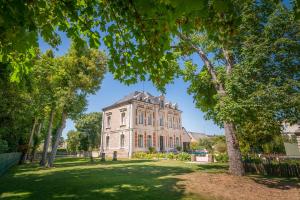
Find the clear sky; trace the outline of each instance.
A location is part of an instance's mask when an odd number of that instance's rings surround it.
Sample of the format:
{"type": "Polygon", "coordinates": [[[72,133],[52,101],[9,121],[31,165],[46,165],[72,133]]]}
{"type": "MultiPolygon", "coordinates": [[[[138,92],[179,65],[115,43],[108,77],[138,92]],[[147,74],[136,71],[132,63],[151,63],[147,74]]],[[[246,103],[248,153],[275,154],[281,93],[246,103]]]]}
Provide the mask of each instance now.
{"type": "MultiPolygon", "coordinates": [[[[182,117],[183,126],[189,131],[201,132],[208,134],[223,134],[224,131],[212,122],[214,121],[206,120],[204,118],[204,114],[200,110],[195,108],[192,96],[188,95],[187,92],[188,83],[186,83],[181,79],[176,79],[173,84],[169,84],[166,88],[166,98],[173,103],[178,103],[179,107],[183,112],[182,117]]],[[[143,90],[148,92],[155,96],[160,95],[160,92],[155,88],[151,82],[140,83],[128,86],[124,85],[117,80],[114,80],[111,73],[107,73],[102,83],[100,90],[94,95],[90,95],[88,98],[88,103],[87,112],[97,112],[102,111],[102,108],[110,105],[122,98],[128,94],[135,91],[141,91],[143,90]]],[[[62,55],[67,52],[70,42],[63,33],[61,34],[62,38],[62,42],[60,46],[55,51],[56,55],[62,55]]],[[[63,135],[66,139],[66,133],[70,130],[75,129],[74,124],[71,120],[67,120],[67,124],[65,130],[63,131],[63,135]]],[[[51,47],[40,39],[39,41],[40,47],[43,52],[51,47]]],[[[201,62],[197,56],[191,57],[195,63],[201,64],[201,62]]],[[[102,46],[99,48],[105,51],[105,47],[102,46]]]]}

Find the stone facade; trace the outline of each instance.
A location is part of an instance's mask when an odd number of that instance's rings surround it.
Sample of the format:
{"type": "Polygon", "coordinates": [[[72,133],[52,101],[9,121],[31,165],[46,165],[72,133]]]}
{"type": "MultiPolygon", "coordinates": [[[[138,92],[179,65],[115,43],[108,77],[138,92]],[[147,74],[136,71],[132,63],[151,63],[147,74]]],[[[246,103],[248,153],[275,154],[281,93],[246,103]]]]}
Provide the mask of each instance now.
{"type": "Polygon", "coordinates": [[[183,134],[181,114],[182,113],[178,108],[177,104],[173,104],[166,101],[164,96],[155,97],[148,93],[135,91],[114,104],[103,109],[102,131],[101,150],[103,152],[108,156],[112,156],[113,151],[117,151],[119,157],[132,157],[133,153],[142,151],[145,152],[149,151],[149,147],[154,147],[156,151],[163,152],[167,152],[175,150],[178,146],[182,148],[183,138],[183,134]]]}

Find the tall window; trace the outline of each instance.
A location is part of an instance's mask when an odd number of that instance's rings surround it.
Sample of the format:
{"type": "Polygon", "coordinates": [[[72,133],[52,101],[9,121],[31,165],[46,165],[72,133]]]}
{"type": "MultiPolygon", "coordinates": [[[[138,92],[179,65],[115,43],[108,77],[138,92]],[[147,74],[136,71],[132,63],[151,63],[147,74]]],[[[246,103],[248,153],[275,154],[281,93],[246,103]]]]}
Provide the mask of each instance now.
{"type": "Polygon", "coordinates": [[[176,138],[176,146],[180,146],[179,142],[179,138],[177,136],[176,138]]]}
{"type": "Polygon", "coordinates": [[[147,137],[147,147],[152,147],[152,137],[153,136],[149,135],[147,137]]]}
{"type": "Polygon", "coordinates": [[[107,128],[110,128],[111,126],[111,116],[108,116],[107,119],[107,128]]]}
{"type": "Polygon", "coordinates": [[[125,125],[126,121],[125,114],[125,112],[122,112],[121,115],[121,125],[125,125]]]}
{"type": "Polygon", "coordinates": [[[164,123],[163,114],[160,114],[160,126],[164,126],[164,123]]]}
{"type": "Polygon", "coordinates": [[[174,146],[173,141],[173,137],[171,137],[170,136],[169,141],[170,148],[173,148],[174,146]]]}
{"type": "Polygon", "coordinates": [[[172,128],[172,117],[170,116],[168,116],[168,128],[172,128]]]}
{"type": "Polygon", "coordinates": [[[124,148],[125,141],[125,137],[124,134],[121,134],[120,139],[120,147],[123,148],[124,148]]]}
{"type": "Polygon", "coordinates": [[[148,125],[152,125],[152,116],[150,112],[148,115],[148,125]]]}
{"type": "Polygon", "coordinates": [[[138,135],[138,147],[141,148],[143,147],[143,135],[138,135]]]}
{"type": "Polygon", "coordinates": [[[144,122],[144,116],[142,111],[140,111],[139,114],[139,124],[143,124],[144,122]]]}
{"type": "Polygon", "coordinates": [[[109,149],[109,136],[106,136],[106,149],[109,149]]]}

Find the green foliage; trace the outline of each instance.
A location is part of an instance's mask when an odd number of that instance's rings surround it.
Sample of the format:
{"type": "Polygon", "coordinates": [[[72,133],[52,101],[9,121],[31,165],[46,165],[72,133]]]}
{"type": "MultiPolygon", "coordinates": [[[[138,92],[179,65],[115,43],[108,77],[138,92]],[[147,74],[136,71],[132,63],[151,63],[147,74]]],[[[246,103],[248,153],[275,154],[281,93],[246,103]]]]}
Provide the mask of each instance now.
{"type": "MultiPolygon", "coordinates": [[[[98,112],[92,112],[94,113],[82,114],[75,122],[75,126],[80,135],[80,139],[81,143],[83,143],[87,142],[87,144],[86,145],[82,144],[82,147],[88,146],[89,149],[98,148],[100,144],[101,127],[102,117],[102,113],[98,112]]],[[[87,148],[82,148],[85,149],[87,148]]]]}
{"type": "Polygon", "coordinates": [[[79,150],[80,146],[80,133],[78,131],[70,130],[67,134],[67,148],[68,152],[77,152],[79,150]]]}
{"type": "Polygon", "coordinates": [[[217,162],[223,163],[227,163],[229,160],[228,154],[226,153],[218,153],[220,154],[216,154],[215,153],[214,158],[217,162]]]}
{"type": "Polygon", "coordinates": [[[202,148],[207,150],[209,153],[213,153],[214,149],[213,148],[214,143],[212,139],[210,138],[201,138],[200,140],[199,138],[199,143],[198,143],[201,148],[202,146],[202,148]]]}
{"type": "Polygon", "coordinates": [[[149,152],[150,153],[155,153],[156,152],[155,147],[150,147],[148,148],[149,152]]]}
{"type": "Polygon", "coordinates": [[[179,151],[183,150],[182,149],[182,147],[180,146],[176,146],[176,150],[179,151]]]}
{"type": "Polygon", "coordinates": [[[147,159],[147,153],[145,152],[136,152],[133,154],[133,158],[140,159],[147,159]]]}
{"type": "Polygon", "coordinates": [[[191,155],[185,152],[182,152],[178,154],[170,153],[153,153],[139,152],[135,152],[133,156],[134,158],[139,159],[161,159],[178,160],[176,159],[183,161],[190,161],[191,159],[191,155]]]}
{"type": "Polygon", "coordinates": [[[177,158],[182,161],[191,161],[191,155],[185,152],[180,152],[182,153],[177,154],[177,158]]]}
{"type": "Polygon", "coordinates": [[[218,141],[220,142],[218,142],[213,146],[214,150],[215,151],[220,153],[224,153],[228,151],[227,150],[226,143],[224,142],[218,141]]]}
{"type": "Polygon", "coordinates": [[[0,139],[0,153],[6,153],[8,149],[8,145],[7,141],[0,139]]]}
{"type": "Polygon", "coordinates": [[[172,152],[167,154],[167,159],[168,159],[172,160],[177,158],[177,156],[173,153],[172,152]]]}
{"type": "Polygon", "coordinates": [[[61,42],[59,32],[64,32],[68,38],[72,39],[76,44],[78,49],[88,42],[91,47],[98,47],[99,45],[100,34],[95,29],[100,23],[97,17],[99,16],[98,7],[98,0],[68,1],[61,1],[59,2],[43,0],[39,1],[29,1],[11,0],[9,1],[3,1],[0,6],[2,12],[0,14],[1,21],[0,22],[1,31],[0,42],[0,65],[7,65],[5,66],[11,70],[9,74],[12,81],[19,81],[32,70],[33,65],[32,61],[38,54],[36,50],[38,46],[38,39],[41,38],[53,47],[58,46],[61,42]]]}
{"type": "Polygon", "coordinates": [[[63,56],[55,58],[52,51],[48,51],[44,54],[39,55],[36,59],[32,68],[27,77],[30,78],[18,84],[10,82],[9,76],[11,69],[6,65],[1,65],[0,72],[0,95],[4,98],[0,98],[0,136],[8,142],[9,151],[22,151],[28,143],[31,130],[35,119],[40,121],[44,119],[45,124],[42,128],[42,136],[46,135],[49,119],[50,112],[54,111],[55,115],[52,134],[53,132],[55,135],[61,123],[61,112],[67,112],[68,118],[76,119],[85,109],[87,104],[86,99],[87,95],[95,93],[99,89],[106,70],[106,56],[101,52],[95,49],[84,47],[77,51],[73,44],[68,53],[63,56]]]}
{"type": "Polygon", "coordinates": [[[200,147],[198,142],[191,142],[190,147],[192,150],[198,150],[202,148],[203,147],[200,147]]]}

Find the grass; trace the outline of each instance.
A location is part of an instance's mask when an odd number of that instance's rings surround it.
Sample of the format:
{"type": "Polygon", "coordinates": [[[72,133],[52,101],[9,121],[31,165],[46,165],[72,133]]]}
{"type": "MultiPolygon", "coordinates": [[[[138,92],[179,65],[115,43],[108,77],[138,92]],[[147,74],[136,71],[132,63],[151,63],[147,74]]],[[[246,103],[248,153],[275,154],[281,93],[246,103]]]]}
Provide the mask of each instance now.
{"type": "Polygon", "coordinates": [[[76,158],[60,158],[55,163],[55,167],[50,169],[41,168],[36,164],[31,164],[13,167],[8,173],[0,177],[0,199],[40,199],[44,200],[49,199],[140,199],[162,199],[166,200],[170,199],[174,200],[181,199],[209,199],[204,196],[200,197],[191,195],[184,193],[184,188],[177,187],[176,185],[180,180],[177,175],[190,173],[199,170],[214,173],[227,171],[227,166],[223,164],[216,164],[198,165],[186,163],[179,161],[170,161],[162,160],[158,161],[150,160],[131,160],[111,161],[90,163],[88,159],[76,158]]]}

